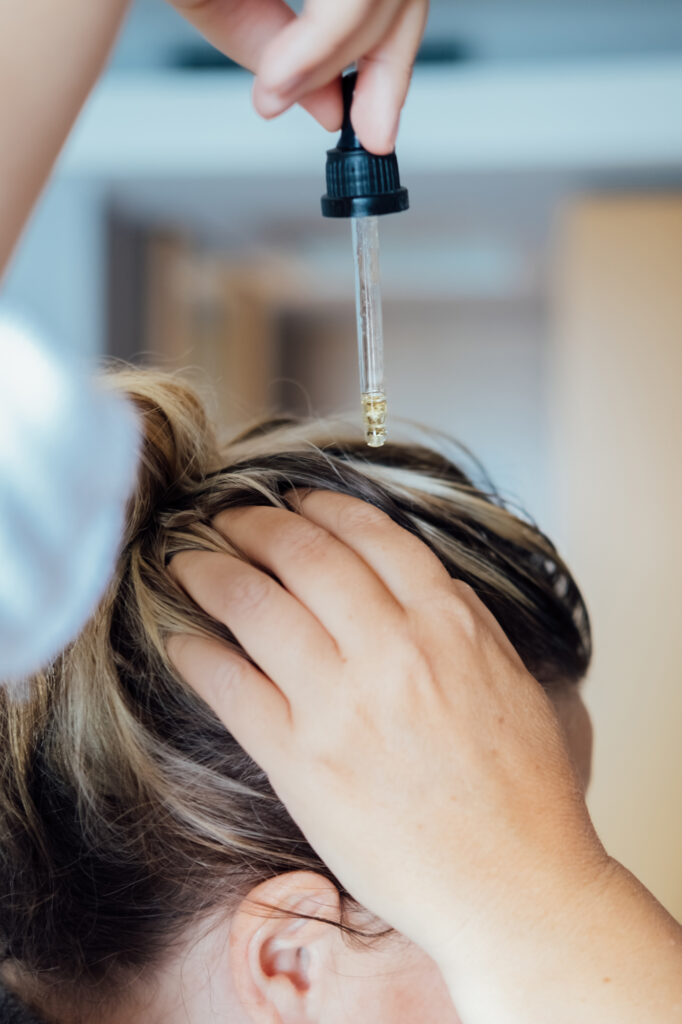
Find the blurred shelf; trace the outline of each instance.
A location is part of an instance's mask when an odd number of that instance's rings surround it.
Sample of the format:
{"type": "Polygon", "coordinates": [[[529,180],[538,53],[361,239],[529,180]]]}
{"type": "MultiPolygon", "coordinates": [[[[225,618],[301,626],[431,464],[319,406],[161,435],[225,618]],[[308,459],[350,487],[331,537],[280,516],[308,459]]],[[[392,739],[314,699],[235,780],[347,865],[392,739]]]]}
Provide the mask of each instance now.
{"type": "MultiPolygon", "coordinates": [[[[682,166],[682,58],[619,59],[526,66],[418,69],[404,113],[398,147],[404,174],[540,170],[679,170],[682,166]]],[[[110,72],[95,91],[80,118],[59,163],[59,174],[115,181],[134,178],[167,179],[225,176],[323,176],[324,152],[334,139],[299,108],[268,124],[251,110],[251,76],[236,72],[157,71],[144,73],[110,72]]]]}

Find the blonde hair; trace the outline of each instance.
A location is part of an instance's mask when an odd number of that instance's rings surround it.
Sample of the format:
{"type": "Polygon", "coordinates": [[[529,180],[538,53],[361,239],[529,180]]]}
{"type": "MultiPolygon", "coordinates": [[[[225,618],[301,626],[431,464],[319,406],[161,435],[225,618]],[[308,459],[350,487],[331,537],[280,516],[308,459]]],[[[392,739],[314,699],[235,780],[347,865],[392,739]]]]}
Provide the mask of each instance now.
{"type": "MultiPolygon", "coordinates": [[[[510,510],[488,486],[479,487],[443,452],[422,444],[387,444],[383,449],[366,449],[359,432],[320,420],[269,419],[220,446],[197,394],[177,379],[149,371],[125,370],[110,374],[109,385],[129,395],[139,411],[145,436],[139,477],[115,574],[104,598],[78,639],[32,681],[25,700],[0,693],[0,931],[5,966],[25,982],[19,991],[36,1005],[74,1006],[91,994],[114,1001],[118,986],[157,964],[190,925],[221,907],[230,913],[255,884],[299,867],[321,873],[339,887],[345,909],[354,903],[305,839],[272,790],[265,774],[244,752],[211,711],[176,674],[166,655],[166,639],[175,631],[216,636],[240,649],[232,634],[197,608],[166,571],[170,557],[184,549],[228,550],[224,538],[211,526],[214,515],[228,506],[250,504],[284,505],[282,494],[291,486],[312,486],[347,493],[373,503],[431,547],[452,575],[470,583],[495,615],[530,670],[546,688],[575,683],[584,675],[590,658],[589,620],[580,593],[553,545],[533,524],[510,510]]],[[[354,933],[344,916],[339,926],[354,933]]]]}

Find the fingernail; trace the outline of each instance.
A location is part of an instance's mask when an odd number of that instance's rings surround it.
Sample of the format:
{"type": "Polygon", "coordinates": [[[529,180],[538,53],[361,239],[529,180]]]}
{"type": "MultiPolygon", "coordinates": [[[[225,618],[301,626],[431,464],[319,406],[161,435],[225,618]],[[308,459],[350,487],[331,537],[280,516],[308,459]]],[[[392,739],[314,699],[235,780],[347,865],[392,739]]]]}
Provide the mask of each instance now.
{"type": "Polygon", "coordinates": [[[386,147],[389,152],[393,152],[395,149],[397,139],[398,129],[398,125],[397,121],[395,125],[392,129],[387,135],[386,140],[386,147]]]}
{"type": "Polygon", "coordinates": [[[361,121],[364,134],[372,144],[369,148],[379,154],[387,154],[394,150],[399,128],[401,110],[396,100],[395,89],[393,79],[388,70],[378,66],[374,71],[372,79],[365,84],[365,89],[362,94],[356,97],[357,105],[362,99],[362,110],[357,112],[361,121]]]}
{"type": "Polygon", "coordinates": [[[379,145],[382,151],[388,153],[392,152],[395,148],[399,127],[400,119],[400,114],[396,115],[391,107],[390,109],[385,111],[382,119],[377,122],[386,126],[383,132],[377,132],[379,145]]]}

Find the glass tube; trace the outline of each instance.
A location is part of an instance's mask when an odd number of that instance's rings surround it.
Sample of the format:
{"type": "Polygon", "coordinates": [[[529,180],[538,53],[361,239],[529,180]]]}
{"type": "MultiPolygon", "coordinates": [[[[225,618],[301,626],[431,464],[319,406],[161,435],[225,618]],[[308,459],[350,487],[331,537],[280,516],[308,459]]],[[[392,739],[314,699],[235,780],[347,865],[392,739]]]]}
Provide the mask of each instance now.
{"type": "Polygon", "coordinates": [[[355,272],[357,332],[361,395],[365,436],[368,445],[374,447],[382,446],[386,439],[386,417],[387,407],[384,382],[382,310],[380,289],[378,217],[351,217],[355,272]]]}

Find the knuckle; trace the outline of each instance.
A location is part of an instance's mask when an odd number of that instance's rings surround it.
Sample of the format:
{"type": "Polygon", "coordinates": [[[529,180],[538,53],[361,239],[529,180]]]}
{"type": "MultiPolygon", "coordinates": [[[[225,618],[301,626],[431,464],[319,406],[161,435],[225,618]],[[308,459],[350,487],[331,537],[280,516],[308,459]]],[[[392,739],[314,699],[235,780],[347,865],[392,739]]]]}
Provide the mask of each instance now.
{"type": "Polygon", "coordinates": [[[251,570],[250,572],[246,572],[234,579],[226,586],[223,597],[223,604],[228,613],[230,608],[239,607],[240,611],[253,611],[260,607],[266,600],[270,593],[271,583],[269,578],[256,570],[251,570]]]}
{"type": "Polygon", "coordinates": [[[397,654],[397,663],[400,667],[401,674],[407,679],[414,683],[421,682],[430,678],[432,673],[429,661],[417,640],[409,644],[405,643],[400,645],[397,654]]]}
{"type": "Polygon", "coordinates": [[[438,592],[451,591],[452,578],[443,562],[437,553],[430,547],[428,539],[424,535],[416,536],[406,532],[405,542],[410,544],[414,559],[423,573],[425,578],[428,576],[431,587],[438,592]]]}
{"type": "Polygon", "coordinates": [[[482,623],[480,617],[465,599],[460,598],[455,601],[453,608],[459,630],[473,642],[477,642],[480,636],[482,623]]]}
{"type": "Polygon", "coordinates": [[[342,526],[352,531],[364,531],[371,530],[385,523],[387,517],[372,504],[358,499],[352,505],[350,504],[339,513],[339,521],[342,526]]]}
{"type": "Polygon", "coordinates": [[[296,524],[296,528],[291,530],[291,535],[288,541],[289,552],[297,559],[316,560],[322,558],[328,545],[329,537],[325,531],[313,524],[300,522],[296,524]]]}
{"type": "Polygon", "coordinates": [[[458,597],[461,602],[467,602],[475,598],[476,598],[476,593],[470,584],[462,580],[454,579],[453,581],[453,587],[458,597]]]}
{"type": "Polygon", "coordinates": [[[171,664],[180,675],[184,675],[184,668],[190,660],[194,638],[184,633],[172,633],[166,640],[166,652],[171,664]]]}
{"type": "Polygon", "coordinates": [[[220,660],[216,665],[212,682],[214,694],[217,698],[226,691],[234,688],[239,682],[243,673],[243,664],[240,656],[235,653],[231,653],[220,660]]]}

